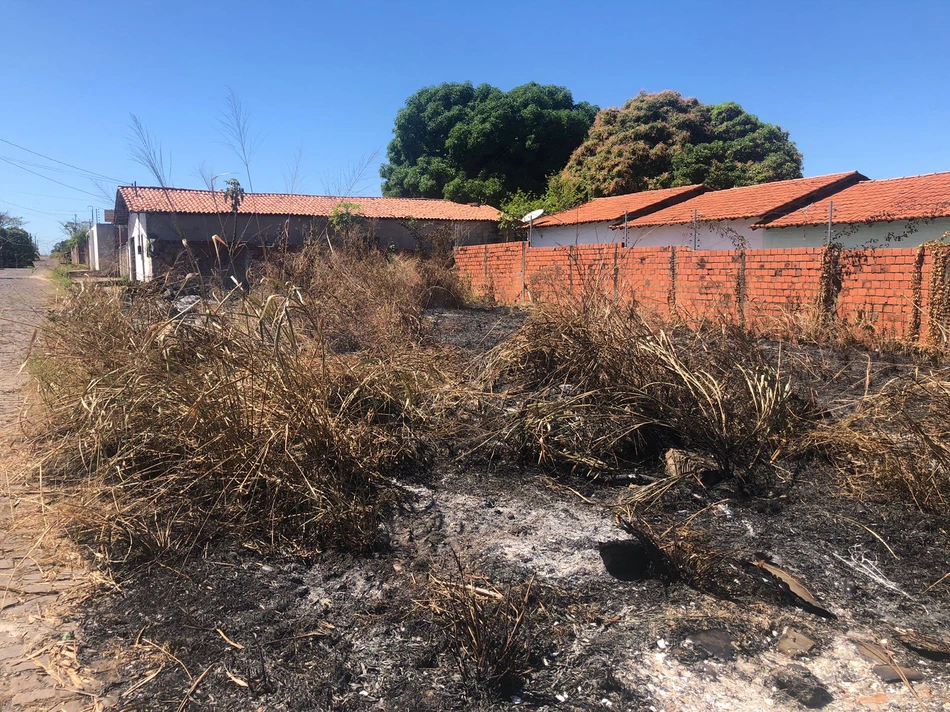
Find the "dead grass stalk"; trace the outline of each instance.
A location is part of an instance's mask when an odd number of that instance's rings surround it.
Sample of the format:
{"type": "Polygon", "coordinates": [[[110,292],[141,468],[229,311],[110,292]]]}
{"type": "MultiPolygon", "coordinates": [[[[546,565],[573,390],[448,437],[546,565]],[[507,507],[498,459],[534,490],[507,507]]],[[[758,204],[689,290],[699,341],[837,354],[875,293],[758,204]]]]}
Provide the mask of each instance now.
{"type": "Polygon", "coordinates": [[[290,256],[250,292],[198,293],[184,307],[181,295],[138,287],[134,292],[89,290],[67,294],[52,316],[32,369],[48,409],[34,436],[46,476],[72,488],[71,509],[77,529],[94,540],[111,561],[186,549],[225,530],[265,545],[309,549],[340,545],[358,552],[373,547],[382,515],[399,493],[392,476],[420,459],[425,448],[412,429],[426,419],[426,398],[444,378],[445,355],[422,346],[416,328],[425,286],[410,260],[350,255],[337,249],[338,259],[320,265],[314,252],[290,256]]]}
{"type": "Polygon", "coordinates": [[[789,379],[781,374],[778,364],[770,364],[749,333],[725,326],[697,331],[681,329],[669,332],[646,321],[633,305],[588,292],[576,299],[538,306],[521,333],[492,353],[483,376],[484,390],[508,397],[507,408],[501,409],[492,441],[505,440],[525,460],[595,476],[661,453],[670,447],[683,447],[712,458],[723,476],[746,478],[769,459],[798,421],[789,379]]]}

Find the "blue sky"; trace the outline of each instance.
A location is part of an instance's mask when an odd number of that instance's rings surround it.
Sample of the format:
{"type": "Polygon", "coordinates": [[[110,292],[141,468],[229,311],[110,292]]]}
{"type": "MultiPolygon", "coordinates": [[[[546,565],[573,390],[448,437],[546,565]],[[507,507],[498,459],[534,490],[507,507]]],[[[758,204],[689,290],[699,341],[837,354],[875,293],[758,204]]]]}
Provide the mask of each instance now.
{"type": "Polygon", "coordinates": [[[950,2],[925,0],[842,2],[714,2],[557,2],[314,2],[176,1],[0,0],[5,39],[0,45],[0,86],[5,104],[0,119],[0,138],[82,169],[78,171],[0,141],[0,209],[22,216],[45,249],[60,238],[57,222],[111,206],[85,172],[109,176],[103,188],[112,193],[117,181],[155,182],[132,158],[128,146],[130,113],[137,114],[171,157],[173,185],[203,187],[197,171],[202,161],[217,174],[230,173],[248,187],[240,163],[223,143],[217,122],[230,86],[251,113],[251,128],[264,139],[251,165],[254,190],[281,192],[287,187],[283,174],[302,145],[305,177],[300,192],[320,193],[351,185],[354,169],[374,154],[354,192],[379,195],[378,173],[399,107],[418,88],[447,81],[487,82],[506,90],[529,81],[567,86],[577,99],[615,107],[640,91],[676,90],[707,103],[737,101],[748,111],[789,131],[803,155],[806,176],[856,169],[875,179],[950,170],[950,2]]]}

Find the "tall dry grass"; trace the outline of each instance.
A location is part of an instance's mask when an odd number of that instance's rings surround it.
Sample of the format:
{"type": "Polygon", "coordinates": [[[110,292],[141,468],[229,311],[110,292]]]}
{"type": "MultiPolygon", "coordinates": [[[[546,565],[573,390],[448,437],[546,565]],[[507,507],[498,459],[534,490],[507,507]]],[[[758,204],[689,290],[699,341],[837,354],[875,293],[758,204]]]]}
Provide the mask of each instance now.
{"type": "Polygon", "coordinates": [[[522,454],[542,464],[597,475],[658,454],[670,447],[684,447],[712,458],[723,476],[746,478],[771,456],[798,421],[799,413],[788,378],[782,374],[778,364],[769,362],[749,335],[734,329],[691,331],[683,329],[666,330],[645,320],[633,306],[586,291],[580,298],[538,306],[521,333],[495,351],[486,370],[485,381],[492,390],[512,396],[518,404],[500,415],[495,441],[502,438],[522,454]]]}
{"type": "Polygon", "coordinates": [[[312,336],[319,334],[331,349],[342,352],[372,349],[419,339],[422,311],[433,306],[462,306],[469,297],[452,269],[451,260],[439,255],[426,259],[398,254],[386,255],[375,249],[341,248],[333,249],[312,244],[300,251],[278,253],[259,267],[259,292],[286,294],[288,289],[307,296],[313,307],[306,312],[309,322],[307,333],[312,336]]]}
{"type": "MultiPolygon", "coordinates": [[[[225,531],[266,546],[315,550],[334,545],[362,552],[374,546],[387,509],[399,496],[398,475],[424,466],[430,453],[472,447],[555,471],[568,470],[595,478],[657,457],[673,447],[687,451],[686,462],[712,462],[719,475],[749,484],[785,453],[819,452],[855,489],[872,488],[909,495],[922,509],[946,508],[948,487],[950,393],[945,372],[895,381],[854,406],[823,415],[807,399],[815,387],[781,360],[781,349],[764,348],[750,332],[725,325],[694,330],[647,320],[634,306],[594,290],[533,307],[522,330],[471,364],[430,336],[422,312],[433,303],[457,304],[465,295],[447,264],[372,251],[310,247],[301,252],[277,254],[251,274],[252,289],[226,292],[192,274],[178,283],[107,291],[73,288],[54,310],[30,365],[47,408],[33,435],[47,481],[54,477],[74,494],[69,500],[76,529],[113,561],[187,549],[225,531]]],[[[691,472],[682,472],[635,491],[630,506],[657,499],[691,472]]]]}
{"type": "Polygon", "coordinates": [[[309,550],[336,545],[359,552],[374,546],[382,516],[399,491],[392,477],[421,460],[426,446],[417,432],[427,418],[427,401],[443,381],[450,361],[443,352],[421,345],[417,319],[428,298],[427,283],[413,260],[337,251],[336,256],[307,250],[270,267],[250,292],[216,293],[206,285],[186,303],[159,288],[128,291],[72,290],[53,313],[32,368],[47,409],[34,437],[47,478],[56,478],[76,495],[70,499],[75,527],[113,560],[185,550],[226,530],[263,545],[309,550]]]}
{"type": "Polygon", "coordinates": [[[861,496],[882,494],[910,499],[920,510],[947,513],[950,502],[950,373],[946,369],[918,370],[912,373],[892,379],[875,392],[870,393],[858,401],[855,408],[845,416],[823,424],[811,434],[811,442],[832,463],[846,487],[861,496]]]}

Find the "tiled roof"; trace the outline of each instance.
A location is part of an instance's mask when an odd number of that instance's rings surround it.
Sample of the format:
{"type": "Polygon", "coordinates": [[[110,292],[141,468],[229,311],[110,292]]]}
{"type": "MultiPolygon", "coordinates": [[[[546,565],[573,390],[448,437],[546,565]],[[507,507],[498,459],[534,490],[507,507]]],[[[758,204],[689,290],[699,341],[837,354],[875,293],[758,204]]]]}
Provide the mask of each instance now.
{"type": "Polygon", "coordinates": [[[707,189],[701,184],[681,187],[640,192],[613,197],[597,198],[574,208],[548,216],[544,216],[534,221],[534,227],[544,227],[619,220],[624,218],[626,214],[630,220],[705,192],[707,189]]]}
{"type": "Polygon", "coordinates": [[[950,216],[950,172],[924,175],[882,180],[872,180],[859,183],[824,199],[810,204],[786,215],[758,226],[768,228],[823,224],[828,220],[829,202],[833,202],[833,223],[854,223],[887,221],[950,216]]]}
{"type": "MultiPolygon", "coordinates": [[[[239,213],[264,215],[329,216],[335,207],[343,203],[358,205],[359,213],[368,218],[382,218],[465,221],[498,221],[501,216],[499,210],[487,205],[468,205],[437,199],[374,197],[343,197],[298,195],[263,193],[247,193],[239,208],[239,213]]],[[[222,191],[197,190],[170,188],[120,186],[117,193],[130,212],[166,212],[204,214],[222,213],[230,210],[222,191]]]]}
{"type": "Polygon", "coordinates": [[[826,195],[830,191],[839,190],[867,178],[856,171],[822,176],[767,183],[751,186],[707,192],[668,208],[650,214],[629,223],[632,227],[691,223],[694,217],[694,209],[698,220],[702,221],[753,218],[763,218],[797,208],[804,203],[826,195]]]}

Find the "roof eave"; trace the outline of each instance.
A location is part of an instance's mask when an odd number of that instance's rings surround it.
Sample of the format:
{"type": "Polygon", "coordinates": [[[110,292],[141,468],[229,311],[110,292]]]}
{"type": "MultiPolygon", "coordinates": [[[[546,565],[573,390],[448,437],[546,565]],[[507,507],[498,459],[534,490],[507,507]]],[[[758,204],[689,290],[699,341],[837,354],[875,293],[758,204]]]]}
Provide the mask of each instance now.
{"type": "Polygon", "coordinates": [[[795,211],[819,202],[860,182],[870,180],[867,176],[854,171],[794,199],[775,207],[763,214],[758,222],[751,227],[755,229],[766,227],[769,223],[786,216],[795,211]]]}
{"type": "MultiPolygon", "coordinates": [[[[887,224],[900,221],[923,220],[937,220],[950,218],[950,214],[927,214],[925,215],[908,215],[874,219],[873,216],[869,219],[849,220],[840,220],[832,219],[832,225],[850,225],[883,223],[887,224]]],[[[784,223],[779,225],[758,223],[753,228],[777,229],[824,226],[828,224],[828,219],[822,220],[808,220],[791,223],[784,223]]]]}

